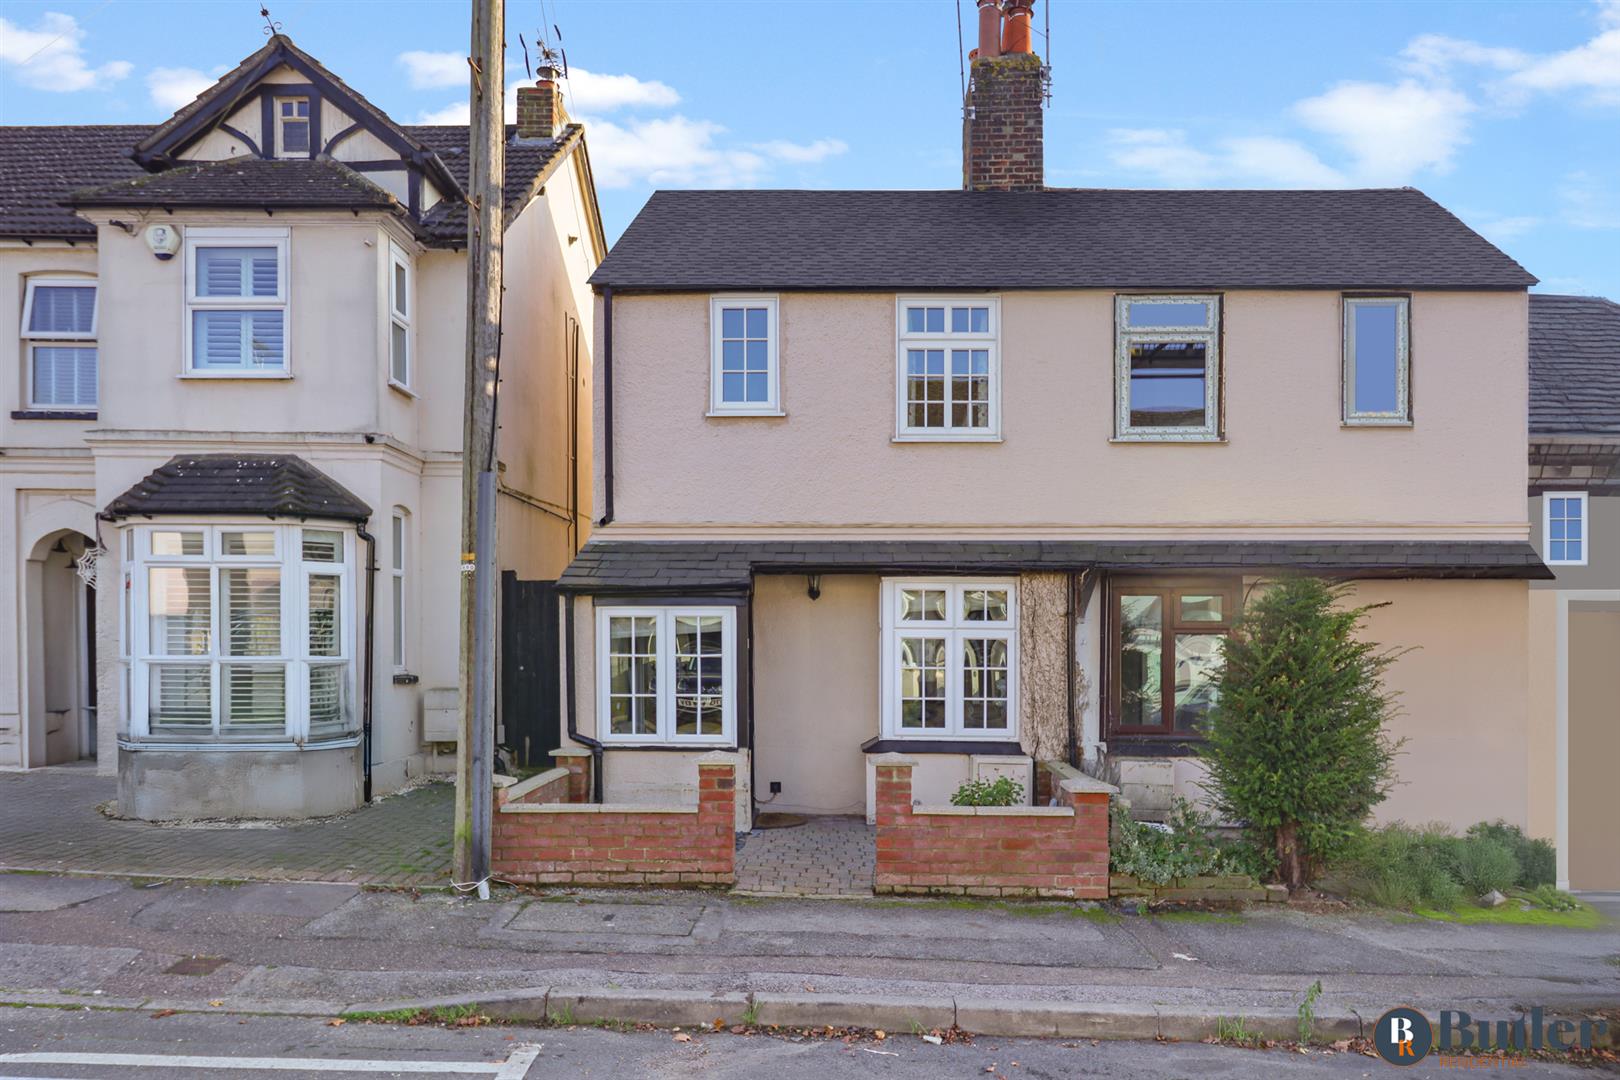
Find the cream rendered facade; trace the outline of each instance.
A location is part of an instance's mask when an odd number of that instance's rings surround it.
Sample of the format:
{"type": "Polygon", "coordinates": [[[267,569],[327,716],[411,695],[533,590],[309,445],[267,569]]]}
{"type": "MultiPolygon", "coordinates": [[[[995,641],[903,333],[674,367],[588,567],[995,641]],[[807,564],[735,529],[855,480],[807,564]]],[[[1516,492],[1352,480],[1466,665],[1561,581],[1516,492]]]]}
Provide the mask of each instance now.
{"type": "MultiPolygon", "coordinates": [[[[611,294],[611,431],[598,393],[595,503],[614,511],[592,542],[871,543],[1037,541],[1350,541],[1369,544],[1422,541],[1526,542],[1522,487],[1527,426],[1527,296],[1522,290],[1410,292],[1412,424],[1363,428],[1342,422],[1342,302],[1340,290],[1226,290],[1221,292],[1221,439],[1202,443],[1134,443],[1115,440],[1115,289],[1054,289],[948,294],[999,300],[999,438],[918,443],[901,439],[896,422],[898,305],[928,293],[763,291],[777,302],[780,416],[712,416],[710,293],[624,289],[611,294]],[[605,468],[611,436],[612,500],[605,468]]],[[[1369,632],[1384,645],[1409,648],[1388,675],[1403,704],[1392,733],[1407,740],[1398,786],[1378,811],[1385,820],[1532,823],[1535,746],[1525,718],[1529,705],[1528,586],[1524,580],[1434,580],[1391,573],[1358,583],[1357,596],[1378,604],[1369,632]]],[[[883,734],[882,583],[899,572],[755,573],[742,618],[753,628],[744,667],[753,723],[748,745],[756,805],[776,812],[860,814],[870,803],[863,745],[883,734]]],[[[1022,572],[1015,583],[1024,614],[1045,624],[1020,626],[1020,748],[1030,756],[1063,756],[1065,639],[1074,645],[1073,716],[1078,757],[1119,783],[1142,811],[1161,812],[1171,793],[1200,798],[1200,767],[1186,752],[1152,753],[1109,737],[1106,579],[1075,589],[1072,627],[1065,624],[1061,575],[1022,572]],[[1056,579],[1058,601],[1036,617],[1031,599],[1056,579]],[[1060,660],[1038,668],[1043,639],[1060,660]]],[[[684,753],[608,749],[604,771],[607,799],[688,797],[697,772],[684,753]]],[[[581,577],[574,609],[576,730],[600,740],[598,608],[610,602],[581,577]]],[[[919,755],[915,781],[921,802],[942,803],[960,782],[997,764],[961,745],[919,755]]],[[[606,353],[606,305],[598,298],[598,364],[606,353]]],[[[1247,588],[1257,576],[1226,573],[1247,588]]]]}
{"type": "MultiPolygon", "coordinates": [[[[402,211],[426,212],[441,195],[428,180],[406,186],[407,171],[369,173],[384,189],[397,182],[398,211],[123,208],[82,212],[97,225],[94,243],[0,242],[0,706],[0,767],[30,767],[94,757],[101,773],[120,772],[122,809],[135,816],[310,816],[352,808],[360,799],[363,766],[358,739],[271,750],[182,751],[142,745],[130,736],[130,667],[120,602],[122,531],[150,522],[98,520],[98,510],[178,454],[296,455],[348,489],[372,511],[361,529],[375,538],[372,658],[354,656],[355,681],[372,674],[371,789],[383,794],[452,762],[453,747],[425,742],[421,722],[424,691],[458,684],[457,610],[467,269],[465,250],[429,245],[402,211]],[[268,377],[224,377],[195,371],[187,361],[187,256],[159,259],[147,243],[147,227],[158,223],[187,236],[217,229],[285,246],[286,370],[268,377]],[[38,418],[25,399],[27,349],[18,324],[28,280],[72,273],[96,283],[99,384],[92,419],[38,418]],[[410,266],[410,384],[390,379],[390,281],[398,252],[410,266]],[[93,623],[68,559],[100,544],[93,623]],[[401,577],[403,658],[394,658],[394,571],[401,577]]],[[[588,531],[589,415],[571,421],[570,402],[588,401],[593,314],[586,279],[604,252],[584,150],[577,138],[530,200],[510,214],[506,235],[506,326],[497,445],[501,481],[499,565],[529,579],[556,577],[588,531]]],[[[249,151],[223,127],[185,149],[187,159],[214,160],[249,151]]],[[[363,534],[357,542],[347,610],[358,625],[367,615],[363,534]]],[[[338,159],[372,160],[396,153],[363,132],[335,149],[338,159]]],[[[256,101],[228,122],[248,139],[264,140],[256,101]]],[[[326,136],[352,121],[328,99],[326,136]]],[[[285,67],[264,76],[268,83],[304,81],[285,67]]]]}

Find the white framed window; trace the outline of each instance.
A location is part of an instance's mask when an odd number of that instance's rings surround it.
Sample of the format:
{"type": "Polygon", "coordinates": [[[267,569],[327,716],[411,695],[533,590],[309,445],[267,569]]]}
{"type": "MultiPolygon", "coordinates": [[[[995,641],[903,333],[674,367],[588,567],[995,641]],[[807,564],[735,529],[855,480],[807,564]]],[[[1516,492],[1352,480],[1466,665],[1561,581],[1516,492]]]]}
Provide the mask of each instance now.
{"type": "Polygon", "coordinates": [[[993,441],[1000,436],[999,298],[978,296],[974,297],[901,297],[897,299],[898,374],[896,439],[904,441],[993,441]]]}
{"type": "Polygon", "coordinates": [[[1550,565],[1587,565],[1590,539],[1588,532],[1588,494],[1584,492],[1545,492],[1543,496],[1544,514],[1544,543],[1545,561],[1550,565]]]}
{"type": "Polygon", "coordinates": [[[597,610],[597,660],[599,735],[605,743],[732,744],[735,740],[736,609],[700,606],[603,607],[597,610]]]}
{"type": "Polygon", "coordinates": [[[132,665],[129,738],[168,745],[298,745],[352,737],[357,729],[355,667],[354,532],[352,528],[274,525],[260,521],[224,524],[179,523],[129,527],[135,537],[123,604],[132,665]]]}
{"type": "Polygon", "coordinates": [[[1010,579],[885,579],[882,585],[882,730],[886,738],[1017,740],[1018,732],[1017,582],[1010,579]]]}
{"type": "Polygon", "coordinates": [[[387,304],[389,315],[389,381],[408,390],[412,382],[412,329],[411,314],[414,301],[412,263],[406,252],[396,244],[390,244],[387,296],[387,304]]]}
{"type": "Polygon", "coordinates": [[[391,517],[391,544],[390,561],[393,621],[392,626],[392,653],[394,668],[401,670],[406,669],[407,627],[406,575],[409,514],[401,508],[396,508],[391,517]]]}
{"type": "Polygon", "coordinates": [[[711,296],[711,415],[768,416],[781,415],[778,337],[778,301],[776,296],[711,296]]]}
{"type": "Polygon", "coordinates": [[[1218,441],[1220,437],[1220,297],[1216,295],[1121,295],[1116,297],[1116,441],[1218,441]]]}
{"type": "Polygon", "coordinates": [[[1343,299],[1343,422],[1352,426],[1402,426],[1411,424],[1409,365],[1409,300],[1405,297],[1353,297],[1343,299]]]}
{"type": "Polygon", "coordinates": [[[27,399],[29,408],[60,411],[94,409],[97,404],[98,351],[96,342],[97,326],[97,280],[89,277],[38,277],[27,278],[22,323],[28,376],[27,399]]]}
{"type": "Polygon", "coordinates": [[[311,145],[310,100],[306,97],[282,97],[274,99],[274,115],[276,127],[276,151],[278,157],[308,157],[311,145]]]}
{"type": "Polygon", "coordinates": [[[243,230],[190,228],[185,238],[187,374],[200,376],[285,377],[288,373],[288,232],[284,229],[243,230]]]}

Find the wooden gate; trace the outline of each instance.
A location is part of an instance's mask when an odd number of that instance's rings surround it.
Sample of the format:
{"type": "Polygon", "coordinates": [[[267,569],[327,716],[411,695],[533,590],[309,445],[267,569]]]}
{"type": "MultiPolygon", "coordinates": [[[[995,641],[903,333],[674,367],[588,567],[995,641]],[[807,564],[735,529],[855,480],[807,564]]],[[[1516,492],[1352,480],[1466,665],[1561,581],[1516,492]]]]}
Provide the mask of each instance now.
{"type": "Polygon", "coordinates": [[[512,570],[502,573],[500,701],[503,732],[502,743],[514,764],[525,767],[546,765],[549,753],[561,745],[560,702],[559,618],[556,582],[520,580],[512,570]]]}

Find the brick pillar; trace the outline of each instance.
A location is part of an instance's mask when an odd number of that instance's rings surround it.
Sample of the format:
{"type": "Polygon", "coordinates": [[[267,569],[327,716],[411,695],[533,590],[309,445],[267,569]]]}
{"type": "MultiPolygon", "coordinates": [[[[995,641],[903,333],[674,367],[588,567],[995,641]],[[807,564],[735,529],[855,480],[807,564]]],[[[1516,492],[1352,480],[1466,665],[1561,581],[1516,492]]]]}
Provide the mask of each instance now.
{"type": "Polygon", "coordinates": [[[517,88],[516,103],[516,132],[518,139],[551,139],[563,125],[565,121],[561,92],[554,79],[543,77],[533,86],[521,86],[517,88]]]}
{"type": "Polygon", "coordinates": [[[736,794],[738,754],[716,750],[698,758],[698,841],[705,850],[698,856],[702,861],[703,873],[715,875],[714,880],[732,885],[735,881],[736,794]]]}
{"type": "Polygon", "coordinates": [[[564,747],[553,752],[552,756],[558,766],[569,770],[566,801],[570,803],[582,804],[590,800],[592,755],[590,751],[582,748],[564,747]]]}
{"type": "Polygon", "coordinates": [[[1041,58],[1031,53],[1016,53],[994,57],[978,57],[972,62],[963,126],[963,189],[970,190],[1030,191],[1044,189],[1043,76],[1041,58]]]}
{"type": "Polygon", "coordinates": [[[1109,819],[1111,788],[1087,778],[1064,780],[1059,787],[1074,811],[1074,848],[1082,857],[1075,867],[1076,897],[1099,899],[1107,897],[1109,888],[1109,819]]]}
{"type": "Polygon", "coordinates": [[[881,754],[873,760],[876,774],[875,807],[876,824],[881,829],[886,826],[898,826],[906,824],[912,816],[913,799],[912,792],[912,771],[916,761],[898,754],[881,754]]]}

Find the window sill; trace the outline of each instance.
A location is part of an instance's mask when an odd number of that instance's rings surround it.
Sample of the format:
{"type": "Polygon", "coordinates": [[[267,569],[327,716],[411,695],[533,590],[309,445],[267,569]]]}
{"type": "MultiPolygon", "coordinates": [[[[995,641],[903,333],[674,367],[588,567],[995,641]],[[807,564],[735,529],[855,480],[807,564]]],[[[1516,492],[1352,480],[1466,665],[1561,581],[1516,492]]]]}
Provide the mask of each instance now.
{"type": "Polygon", "coordinates": [[[194,752],[302,752],[353,748],[361,743],[361,735],[354,734],[346,736],[304,743],[288,740],[269,742],[231,742],[217,741],[207,742],[165,741],[159,738],[119,736],[117,742],[119,750],[132,752],[149,751],[194,752]]]}
{"type": "Polygon", "coordinates": [[[186,380],[291,380],[294,376],[289,372],[184,372],[176,376],[177,379],[186,380]]]}
{"type": "Polygon", "coordinates": [[[83,421],[96,421],[99,414],[95,411],[81,411],[50,409],[28,409],[26,410],[14,410],[9,414],[12,420],[83,421]]]}
{"type": "Polygon", "coordinates": [[[891,443],[988,443],[997,444],[1005,441],[999,433],[962,433],[902,432],[891,439],[891,443]]]}
{"type": "Polygon", "coordinates": [[[1016,738],[997,740],[964,738],[883,737],[879,736],[868,740],[861,745],[861,751],[866,754],[898,753],[937,754],[958,754],[1000,756],[1023,756],[1025,752],[1016,738]]]}
{"type": "Polygon", "coordinates": [[[1226,436],[1203,434],[1188,434],[1184,435],[1168,434],[1126,434],[1111,437],[1109,442],[1113,444],[1156,444],[1167,445],[1212,444],[1223,445],[1228,443],[1226,436]]]}
{"type": "Polygon", "coordinates": [[[406,385],[390,378],[387,383],[390,389],[400,394],[413,400],[417,400],[419,396],[416,392],[406,385]]]}
{"type": "Polygon", "coordinates": [[[1353,418],[1341,420],[1341,428],[1353,429],[1360,428],[1411,428],[1415,426],[1411,419],[1384,418],[1353,418]]]}
{"type": "Polygon", "coordinates": [[[782,418],[788,415],[785,411],[778,409],[711,409],[704,414],[709,418],[782,418]]]}
{"type": "Polygon", "coordinates": [[[672,751],[693,753],[719,751],[737,752],[738,746],[735,740],[713,740],[705,742],[623,742],[602,740],[603,750],[672,751]]]}

